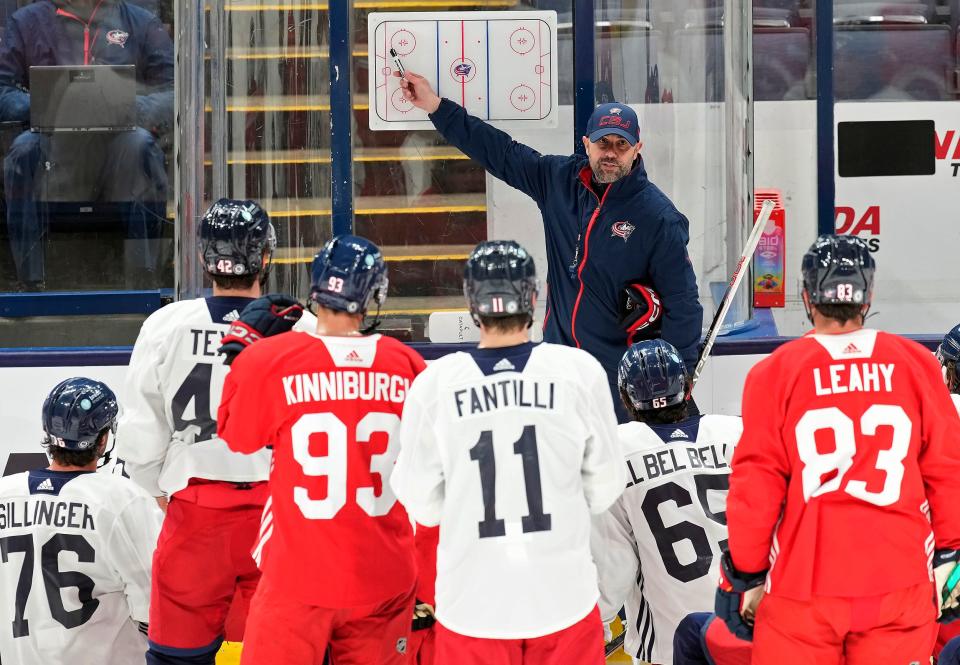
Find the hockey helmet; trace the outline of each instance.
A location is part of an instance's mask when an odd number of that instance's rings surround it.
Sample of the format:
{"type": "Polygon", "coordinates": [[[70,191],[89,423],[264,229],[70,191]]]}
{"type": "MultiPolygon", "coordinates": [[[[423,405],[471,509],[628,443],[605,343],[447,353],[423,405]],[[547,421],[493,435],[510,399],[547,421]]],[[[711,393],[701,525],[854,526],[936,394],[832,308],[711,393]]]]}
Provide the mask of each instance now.
{"type": "Polygon", "coordinates": [[[675,405],[684,401],[689,381],[685,365],[676,348],[664,340],[656,339],[636,343],[629,347],[620,362],[618,370],[618,385],[622,396],[636,411],[647,411],[675,405]]]}
{"type": "Polygon", "coordinates": [[[333,310],[356,314],[365,314],[372,301],[379,308],[386,299],[388,287],[387,267],[379,249],[374,243],[360,236],[340,235],[329,240],[313,260],[310,298],[320,306],[333,310]]]}
{"type": "Polygon", "coordinates": [[[820,235],[804,256],[802,262],[802,272],[804,288],[808,295],[809,301],[812,305],[835,304],[870,305],[875,269],[875,262],[865,242],[856,236],[844,235],[820,235]]]}
{"type": "Polygon", "coordinates": [[[532,325],[536,298],[539,288],[534,259],[521,245],[511,240],[483,241],[475,247],[465,264],[463,286],[464,293],[471,316],[476,324],[480,326],[479,317],[500,318],[522,314],[528,315],[532,325]]]}
{"type": "Polygon", "coordinates": [[[45,446],[53,446],[75,451],[84,451],[95,447],[100,434],[105,428],[115,432],[119,408],[115,394],[105,383],[88,378],[76,377],[65,380],[55,386],[43,403],[42,410],[42,424],[45,434],[43,442],[45,446]]]}
{"type": "Polygon", "coordinates": [[[276,234],[267,212],[257,203],[251,200],[238,200],[222,198],[210,206],[201,221],[199,233],[199,248],[204,264],[204,269],[209,275],[228,276],[238,276],[261,273],[262,282],[269,271],[269,263],[265,264],[263,258],[264,251],[273,252],[276,246],[276,234]]]}

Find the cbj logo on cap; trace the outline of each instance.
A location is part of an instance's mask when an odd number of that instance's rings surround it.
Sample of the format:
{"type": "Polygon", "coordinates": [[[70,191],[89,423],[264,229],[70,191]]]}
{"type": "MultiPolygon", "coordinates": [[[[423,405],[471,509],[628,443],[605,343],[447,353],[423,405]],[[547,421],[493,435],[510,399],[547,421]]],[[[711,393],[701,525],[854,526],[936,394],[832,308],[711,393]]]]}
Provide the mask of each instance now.
{"type": "Polygon", "coordinates": [[[632,122],[628,120],[625,120],[618,115],[606,115],[601,118],[599,122],[599,127],[613,126],[619,127],[626,130],[630,130],[632,126],[632,122]]]}

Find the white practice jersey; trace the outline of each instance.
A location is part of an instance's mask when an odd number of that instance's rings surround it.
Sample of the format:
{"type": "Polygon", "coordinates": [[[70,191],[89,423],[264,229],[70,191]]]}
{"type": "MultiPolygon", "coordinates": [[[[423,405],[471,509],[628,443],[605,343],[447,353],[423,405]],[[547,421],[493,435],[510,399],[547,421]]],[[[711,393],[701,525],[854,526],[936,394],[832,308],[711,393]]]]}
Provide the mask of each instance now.
{"type": "Polygon", "coordinates": [[[605,373],[597,361],[581,350],[550,344],[527,344],[499,349],[480,349],[448,355],[432,363],[415,381],[408,395],[401,422],[401,449],[390,484],[414,520],[428,526],[440,524],[436,587],[437,618],[445,627],[460,634],[484,638],[515,639],[542,636],[570,626],[587,616],[598,600],[597,578],[589,547],[591,514],[605,511],[624,489],[625,471],[616,440],[616,421],[605,373]]]}
{"type": "MultiPolygon", "coordinates": [[[[127,374],[117,435],[117,456],[124,460],[127,474],[154,496],[170,495],[186,487],[191,478],[237,482],[266,481],[269,475],[270,451],[265,449],[251,455],[233,453],[217,435],[216,419],[225,378],[229,369],[217,351],[221,339],[240,312],[253,299],[222,296],[174,302],[153,313],[143,324],[133,350],[127,374]]],[[[316,327],[316,318],[306,312],[294,329],[308,330],[316,327]]]]}
{"type": "Polygon", "coordinates": [[[713,611],[721,550],[727,539],[726,503],[731,455],[743,429],[740,417],[708,415],[694,417],[677,424],[649,426],[635,421],[617,427],[627,477],[627,489],[608,511],[594,520],[592,547],[599,571],[601,596],[600,608],[603,621],[611,621],[623,605],[626,615],[625,650],[635,658],[657,664],[673,663],[672,643],[676,627],[689,612],[713,611]]]}
{"type": "Polygon", "coordinates": [[[130,665],[143,662],[147,643],[136,622],[148,622],[151,578],[151,562],[163,516],[154,499],[127,478],[108,473],[37,470],[0,478],[0,661],[5,665],[130,665]]]}

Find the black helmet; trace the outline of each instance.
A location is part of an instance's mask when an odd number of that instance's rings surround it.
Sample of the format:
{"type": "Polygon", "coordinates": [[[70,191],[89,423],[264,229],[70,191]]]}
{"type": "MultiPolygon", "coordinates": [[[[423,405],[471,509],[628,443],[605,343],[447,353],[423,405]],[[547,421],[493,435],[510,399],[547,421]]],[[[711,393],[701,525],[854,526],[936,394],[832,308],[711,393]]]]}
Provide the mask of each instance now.
{"type": "Polygon", "coordinates": [[[106,428],[115,431],[119,408],[114,392],[102,382],[82,377],[76,377],[64,381],[55,386],[43,403],[42,410],[42,425],[45,433],[44,444],[76,451],[86,451],[96,446],[98,435],[106,428]]]}
{"type": "Polygon", "coordinates": [[[689,383],[686,367],[676,348],[667,342],[660,339],[637,342],[630,346],[619,363],[618,372],[618,386],[622,396],[629,400],[629,405],[638,411],[648,411],[675,405],[684,401],[689,383]]]}
{"type": "Polygon", "coordinates": [[[377,245],[363,237],[351,235],[340,235],[330,239],[313,259],[312,268],[310,299],[324,307],[353,314],[366,313],[371,302],[379,309],[386,299],[388,287],[387,266],[377,245]]]}
{"type": "Polygon", "coordinates": [[[482,241],[472,252],[465,265],[463,288],[472,318],[479,325],[479,316],[497,318],[525,314],[529,315],[532,324],[538,285],[533,257],[524,248],[513,240],[482,241]]]}
{"type": "Polygon", "coordinates": [[[864,241],[855,236],[845,235],[820,235],[804,256],[802,262],[802,271],[804,286],[811,304],[815,305],[830,304],[846,304],[869,305],[875,273],[875,262],[864,241]]]}
{"type": "Polygon", "coordinates": [[[261,282],[269,271],[269,265],[264,265],[263,254],[266,249],[272,253],[276,246],[276,234],[267,212],[253,200],[236,200],[223,198],[212,204],[202,218],[199,233],[199,247],[205,270],[209,275],[228,276],[237,276],[262,273],[261,282]]]}

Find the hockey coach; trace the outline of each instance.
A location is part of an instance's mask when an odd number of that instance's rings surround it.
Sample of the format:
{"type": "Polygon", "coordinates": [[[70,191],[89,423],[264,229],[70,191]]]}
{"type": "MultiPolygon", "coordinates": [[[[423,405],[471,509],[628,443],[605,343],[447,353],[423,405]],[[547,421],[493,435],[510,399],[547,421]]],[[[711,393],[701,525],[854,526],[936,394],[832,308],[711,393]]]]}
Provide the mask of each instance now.
{"type": "MultiPolygon", "coordinates": [[[[678,349],[690,371],[696,365],[703,318],[694,271],[687,253],[688,220],[648,178],[642,161],[638,117],[628,105],[600,104],[591,115],[583,141],[586,156],[543,155],[469,114],[463,107],[436,94],[426,79],[408,70],[400,83],[408,101],[426,112],[444,138],[483,166],[489,173],[530,196],[538,205],[544,222],[549,276],[547,311],[544,326],[544,340],[585,349],[600,361],[607,373],[615,403],[620,403],[617,387],[617,365],[630,343],[659,335],[678,349]]],[[[628,420],[621,408],[618,414],[622,422],[628,420]]]]}

